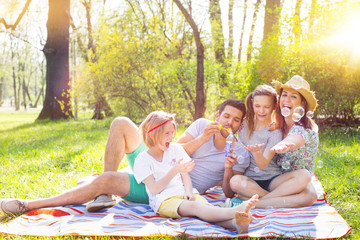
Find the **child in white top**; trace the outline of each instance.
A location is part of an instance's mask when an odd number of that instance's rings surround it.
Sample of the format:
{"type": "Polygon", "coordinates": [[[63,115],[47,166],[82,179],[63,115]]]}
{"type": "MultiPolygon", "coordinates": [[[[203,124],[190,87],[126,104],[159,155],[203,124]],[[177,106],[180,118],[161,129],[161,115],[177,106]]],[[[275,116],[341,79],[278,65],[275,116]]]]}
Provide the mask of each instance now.
{"type": "Polygon", "coordinates": [[[195,163],[187,154],[181,146],[172,142],[176,132],[176,125],[174,119],[174,115],[161,111],[156,111],[149,114],[140,126],[144,142],[149,149],[145,152],[138,155],[134,166],[134,174],[135,178],[138,183],[144,182],[149,198],[149,204],[154,211],[161,216],[170,218],[191,217],[197,217],[203,220],[208,221],[229,229],[235,229],[240,233],[247,232],[249,224],[252,220],[250,210],[258,201],[258,196],[254,195],[250,200],[246,201],[240,205],[232,208],[223,208],[214,206],[208,203],[206,199],[200,195],[197,190],[192,187],[191,179],[188,173],[193,169],[195,163]]]}

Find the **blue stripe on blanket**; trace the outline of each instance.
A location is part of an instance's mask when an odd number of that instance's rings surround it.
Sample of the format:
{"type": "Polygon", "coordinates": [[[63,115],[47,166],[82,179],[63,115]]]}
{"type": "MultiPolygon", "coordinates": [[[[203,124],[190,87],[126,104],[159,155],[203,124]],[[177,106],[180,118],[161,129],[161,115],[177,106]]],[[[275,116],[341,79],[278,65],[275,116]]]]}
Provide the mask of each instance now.
{"type": "MultiPolygon", "coordinates": [[[[280,236],[288,238],[295,238],[303,236],[310,238],[324,239],[341,237],[347,234],[351,229],[344,219],[339,215],[335,209],[327,204],[324,192],[320,183],[314,176],[312,181],[318,192],[318,201],[312,206],[292,209],[288,208],[274,209],[252,209],[253,221],[250,225],[248,233],[239,234],[235,231],[231,231],[210,223],[194,218],[185,217],[180,219],[166,219],[155,214],[148,205],[139,204],[120,200],[117,206],[94,213],[88,213],[84,205],[70,206],[42,209],[31,211],[7,223],[0,224],[0,232],[8,234],[39,236],[56,236],[73,235],[96,236],[122,236],[139,237],[163,235],[174,236],[184,233],[191,237],[225,237],[229,238],[242,237],[275,237],[280,236]]],[[[204,195],[212,205],[223,206],[225,199],[221,188],[213,188],[204,195]]]]}

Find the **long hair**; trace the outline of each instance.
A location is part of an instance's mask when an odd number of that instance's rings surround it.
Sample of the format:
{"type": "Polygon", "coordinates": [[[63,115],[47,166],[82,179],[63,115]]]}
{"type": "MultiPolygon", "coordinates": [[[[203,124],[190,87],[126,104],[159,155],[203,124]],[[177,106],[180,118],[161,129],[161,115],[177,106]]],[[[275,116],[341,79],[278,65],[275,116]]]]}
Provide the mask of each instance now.
{"type": "MultiPolygon", "coordinates": [[[[300,97],[301,97],[301,101],[305,103],[305,108],[304,106],[305,114],[300,120],[301,121],[294,123],[297,125],[302,125],[305,129],[309,129],[314,130],[315,126],[315,122],[311,119],[307,117],[306,118],[306,114],[309,110],[308,104],[305,98],[299,93],[300,97]]],[[[284,135],[286,131],[287,127],[287,125],[284,118],[281,113],[281,109],[280,104],[279,104],[276,110],[277,120],[278,118],[279,127],[284,135]]],[[[281,88],[279,98],[279,103],[283,90],[281,88]]]]}
{"type": "MultiPolygon", "coordinates": [[[[254,98],[257,96],[269,96],[272,98],[273,102],[273,110],[275,109],[277,104],[278,100],[277,94],[274,88],[268,85],[262,84],[264,85],[261,85],[257,86],[253,92],[247,95],[246,100],[246,115],[245,119],[249,132],[249,137],[251,136],[255,128],[255,120],[254,122],[255,115],[253,106],[254,98]]],[[[272,114],[273,121],[277,122],[277,117],[275,113],[272,114]]],[[[277,123],[276,126],[274,129],[277,127],[277,123]]]]}

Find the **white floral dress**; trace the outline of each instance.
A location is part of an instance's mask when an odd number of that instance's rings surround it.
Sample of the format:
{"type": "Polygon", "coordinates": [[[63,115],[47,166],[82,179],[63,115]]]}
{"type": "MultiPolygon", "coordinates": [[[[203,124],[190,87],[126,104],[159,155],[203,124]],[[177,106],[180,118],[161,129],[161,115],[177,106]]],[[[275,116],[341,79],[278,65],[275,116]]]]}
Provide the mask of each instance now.
{"type": "Polygon", "coordinates": [[[304,145],[298,148],[279,155],[278,161],[278,165],[282,167],[282,172],[287,172],[300,169],[306,169],[313,173],[315,169],[315,158],[317,154],[319,141],[318,134],[317,132],[310,129],[306,129],[301,125],[295,124],[289,131],[288,135],[301,135],[305,141],[304,145]]]}

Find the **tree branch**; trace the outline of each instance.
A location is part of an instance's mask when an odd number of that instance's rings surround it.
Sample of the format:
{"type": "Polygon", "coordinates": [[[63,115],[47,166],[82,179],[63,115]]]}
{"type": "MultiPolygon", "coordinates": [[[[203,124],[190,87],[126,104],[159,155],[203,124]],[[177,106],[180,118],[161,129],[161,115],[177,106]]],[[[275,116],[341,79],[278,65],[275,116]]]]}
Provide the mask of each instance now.
{"type": "Polygon", "coordinates": [[[22,18],[26,12],[32,0],[27,0],[27,2],[26,2],[24,7],[22,11],[18,17],[15,23],[13,24],[7,24],[6,20],[3,18],[0,19],[0,23],[3,23],[6,29],[7,29],[11,28],[9,29],[15,30],[16,27],[20,22],[22,18]]]}

